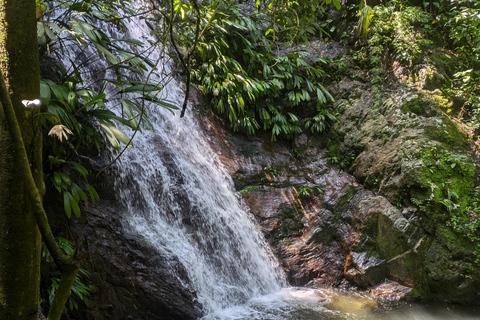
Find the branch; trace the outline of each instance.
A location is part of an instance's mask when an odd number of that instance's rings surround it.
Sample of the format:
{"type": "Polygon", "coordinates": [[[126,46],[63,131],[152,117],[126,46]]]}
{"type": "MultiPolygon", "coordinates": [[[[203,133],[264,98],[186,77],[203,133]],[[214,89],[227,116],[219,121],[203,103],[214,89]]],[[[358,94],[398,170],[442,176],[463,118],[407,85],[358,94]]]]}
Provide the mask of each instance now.
{"type": "Polygon", "coordinates": [[[186,91],[184,101],[182,108],[180,117],[184,117],[186,109],[188,102],[190,88],[191,76],[190,64],[192,55],[197,44],[198,40],[200,36],[200,24],[201,18],[199,6],[196,0],[191,0],[194,8],[197,14],[197,19],[195,29],[195,37],[193,45],[188,49],[184,57],[178,48],[174,39],[173,28],[173,23],[175,15],[174,6],[173,0],[171,0],[171,13],[169,31],[170,36],[172,45],[177,54],[179,58],[181,63],[187,72],[186,85],[186,91]]]}
{"type": "Polygon", "coordinates": [[[27,198],[32,203],[36,221],[43,239],[55,262],[61,273],[61,278],[58,290],[49,313],[47,320],[59,320],[71,291],[72,285],[79,268],[78,255],[80,246],[78,244],[71,256],[64,254],[57,244],[49,225],[47,216],[44,209],[41,196],[32,176],[28,159],[20,129],[10,97],[8,93],[3,75],[3,71],[0,70],[0,102],[3,107],[7,122],[9,132],[12,137],[15,147],[14,154],[17,164],[20,168],[21,175],[20,179],[24,182],[28,191],[27,198]]]}

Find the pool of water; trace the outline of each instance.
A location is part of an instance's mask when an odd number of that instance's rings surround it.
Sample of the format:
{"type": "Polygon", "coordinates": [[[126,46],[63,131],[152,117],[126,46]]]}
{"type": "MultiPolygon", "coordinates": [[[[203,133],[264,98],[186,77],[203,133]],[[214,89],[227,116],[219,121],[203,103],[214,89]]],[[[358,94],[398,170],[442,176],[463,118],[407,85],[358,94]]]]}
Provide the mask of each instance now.
{"type": "Polygon", "coordinates": [[[286,288],[276,293],[253,299],[243,305],[227,308],[205,316],[202,320],[308,320],[353,319],[378,320],[402,320],[406,319],[419,320],[453,320],[458,319],[467,320],[480,319],[480,306],[471,307],[437,303],[398,303],[387,304],[378,302],[364,293],[355,293],[327,288],[318,289],[304,288],[286,288]]]}

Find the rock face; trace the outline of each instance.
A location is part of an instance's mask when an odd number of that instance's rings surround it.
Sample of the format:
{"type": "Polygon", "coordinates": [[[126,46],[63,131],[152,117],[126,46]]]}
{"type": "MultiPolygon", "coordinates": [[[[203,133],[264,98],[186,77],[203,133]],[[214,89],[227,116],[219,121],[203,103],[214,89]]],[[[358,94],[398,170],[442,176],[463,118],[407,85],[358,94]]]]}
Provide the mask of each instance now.
{"type": "MultiPolygon", "coordinates": [[[[341,117],[330,134],[330,149],[340,154],[354,154],[354,160],[348,168],[358,180],[371,190],[382,195],[396,206],[383,209],[376,223],[377,229],[365,232],[356,250],[368,252],[387,261],[389,277],[419,290],[422,296],[453,300],[457,302],[479,301],[480,276],[478,263],[474,254],[475,245],[452,227],[452,217],[466,215],[457,208],[468,208],[475,185],[478,185],[476,157],[466,135],[443,111],[451,104],[438,96],[435,91],[425,91],[396,84],[396,89],[384,91],[381,102],[369,92],[368,86],[357,85],[357,90],[347,89],[355,86],[354,81],[347,81],[336,93],[343,98],[336,101],[341,117]],[[358,95],[359,90],[364,93],[358,95]]],[[[469,219],[473,224],[478,217],[472,215],[469,219]]]]}
{"type": "Polygon", "coordinates": [[[357,76],[340,80],[331,89],[337,98],[336,109],[340,116],[326,139],[304,136],[297,137],[292,145],[268,142],[269,137],[248,138],[223,131],[218,124],[206,120],[205,130],[212,132],[210,140],[232,175],[237,188],[255,216],[294,285],[314,284],[353,285],[366,289],[389,279],[414,289],[410,295],[462,303],[480,302],[480,268],[475,262],[474,245],[449,225],[449,212],[444,200],[451,195],[451,191],[461,194],[473,189],[476,177],[475,157],[467,138],[452,120],[440,110],[447,103],[433,93],[397,84],[395,90],[386,91],[380,101],[376,101],[369,84],[357,76]]]}
{"type": "Polygon", "coordinates": [[[186,276],[180,280],[173,276],[171,271],[172,265],[177,266],[176,274],[186,274],[181,269],[181,264],[176,264],[168,261],[138,236],[124,229],[121,223],[120,210],[106,200],[94,206],[90,205],[84,208],[85,214],[83,220],[71,225],[72,234],[82,234],[84,255],[81,266],[90,272],[90,279],[83,281],[94,286],[94,290],[89,298],[90,302],[88,308],[82,307],[69,313],[71,319],[156,319],[161,320],[198,319],[202,314],[200,305],[196,301],[195,293],[191,292],[185,287],[188,280],[186,276]]]}

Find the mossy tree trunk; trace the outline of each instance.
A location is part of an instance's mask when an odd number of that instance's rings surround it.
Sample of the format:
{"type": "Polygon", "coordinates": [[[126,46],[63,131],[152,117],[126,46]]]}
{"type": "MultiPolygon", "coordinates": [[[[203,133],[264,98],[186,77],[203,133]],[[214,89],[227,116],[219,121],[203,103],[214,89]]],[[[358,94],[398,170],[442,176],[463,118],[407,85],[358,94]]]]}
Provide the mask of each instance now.
{"type": "Polygon", "coordinates": [[[71,256],[65,255],[58,246],[52,233],[43,207],[41,194],[42,186],[42,141],[39,114],[39,109],[26,109],[21,100],[32,100],[39,97],[39,72],[38,51],[36,35],[36,0],[0,0],[0,181],[0,319],[30,320],[37,319],[39,297],[41,236],[61,273],[61,279],[48,316],[48,320],[59,320],[63,311],[79,267],[78,258],[79,244],[71,256]]]}
{"type": "MultiPolygon", "coordinates": [[[[28,200],[29,186],[22,178],[24,168],[19,165],[16,153],[16,142],[11,133],[12,129],[6,118],[3,102],[0,108],[0,319],[36,319],[39,301],[40,264],[41,238],[34,214],[35,206],[28,200]]],[[[42,141],[38,114],[38,110],[26,110],[22,104],[22,99],[31,100],[39,97],[39,73],[38,50],[36,34],[35,0],[0,0],[0,66],[6,80],[9,96],[16,115],[35,184],[41,191],[42,181],[42,165],[41,161],[42,141]]]]}

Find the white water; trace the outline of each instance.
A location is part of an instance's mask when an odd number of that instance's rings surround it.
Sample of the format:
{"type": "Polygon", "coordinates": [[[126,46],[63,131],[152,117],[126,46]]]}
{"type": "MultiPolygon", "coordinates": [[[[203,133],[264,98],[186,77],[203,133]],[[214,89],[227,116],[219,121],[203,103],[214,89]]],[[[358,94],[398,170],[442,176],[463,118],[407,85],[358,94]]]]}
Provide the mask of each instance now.
{"type": "MultiPolygon", "coordinates": [[[[118,181],[124,205],[128,208],[127,221],[128,226],[143,237],[166,257],[172,257],[172,271],[177,259],[188,273],[189,285],[195,291],[204,310],[208,314],[246,302],[251,298],[278,291],[285,283],[277,263],[267,249],[265,242],[233,188],[233,184],[217,157],[207,144],[191,111],[182,119],[157,106],[151,106],[149,110],[149,117],[154,129],[137,135],[134,141],[135,147],[127,150],[117,163],[118,181]]],[[[161,94],[180,108],[184,95],[176,81],[172,79],[161,94]]],[[[139,38],[147,33],[137,24],[130,24],[131,38],[139,38]]],[[[156,70],[160,74],[170,72],[166,70],[156,70]]],[[[152,54],[152,61],[157,58],[152,54]]],[[[153,82],[159,79],[151,78],[153,82]]]]}

